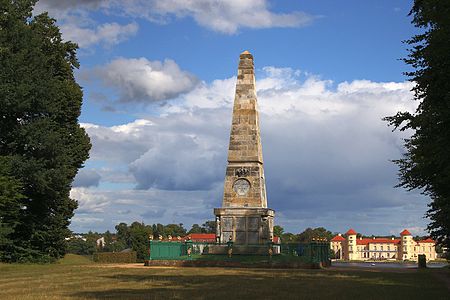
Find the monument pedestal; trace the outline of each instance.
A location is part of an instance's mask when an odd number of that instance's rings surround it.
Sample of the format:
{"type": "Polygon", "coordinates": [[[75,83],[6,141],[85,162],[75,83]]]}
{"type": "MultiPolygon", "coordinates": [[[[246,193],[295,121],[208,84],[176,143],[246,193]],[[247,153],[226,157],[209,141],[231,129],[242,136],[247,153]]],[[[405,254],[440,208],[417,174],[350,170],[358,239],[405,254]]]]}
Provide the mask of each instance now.
{"type": "Polygon", "coordinates": [[[274,210],[267,208],[235,208],[230,207],[226,208],[215,208],[214,213],[216,216],[216,231],[218,242],[225,243],[230,240],[234,242],[235,245],[267,244],[273,237],[273,230],[274,210]]]}

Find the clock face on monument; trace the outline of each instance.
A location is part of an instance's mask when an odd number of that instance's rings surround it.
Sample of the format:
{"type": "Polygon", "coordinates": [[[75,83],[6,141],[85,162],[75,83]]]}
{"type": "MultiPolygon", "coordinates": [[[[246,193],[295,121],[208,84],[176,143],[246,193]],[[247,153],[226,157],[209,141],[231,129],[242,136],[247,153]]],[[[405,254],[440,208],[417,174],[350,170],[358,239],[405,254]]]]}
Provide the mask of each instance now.
{"type": "Polygon", "coordinates": [[[250,188],[250,183],[248,180],[244,179],[241,178],[241,179],[236,180],[233,185],[233,189],[238,195],[239,196],[245,196],[248,192],[250,188]]]}

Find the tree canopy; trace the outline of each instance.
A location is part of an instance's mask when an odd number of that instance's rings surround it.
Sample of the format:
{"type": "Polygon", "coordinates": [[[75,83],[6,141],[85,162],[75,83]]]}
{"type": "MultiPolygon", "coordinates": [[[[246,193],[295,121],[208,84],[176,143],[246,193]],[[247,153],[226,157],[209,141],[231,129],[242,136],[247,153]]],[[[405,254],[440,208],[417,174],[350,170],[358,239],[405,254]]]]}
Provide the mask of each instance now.
{"type": "Polygon", "coordinates": [[[88,136],[78,122],[82,101],[82,90],[75,80],[73,70],[79,66],[76,56],[77,44],[63,41],[55,21],[45,13],[33,17],[31,13],[36,0],[0,0],[0,157],[4,164],[9,166],[6,173],[1,174],[1,206],[7,201],[13,202],[14,212],[10,213],[7,221],[2,214],[0,218],[1,238],[9,241],[0,245],[0,259],[8,261],[42,261],[56,259],[65,254],[66,248],[65,238],[70,236],[69,223],[78,202],[68,197],[73,179],[88,156],[91,145],[88,136]]]}
{"type": "Polygon", "coordinates": [[[405,73],[415,85],[413,91],[415,96],[413,100],[420,101],[415,113],[405,112],[399,112],[394,116],[385,118],[391,125],[402,130],[413,130],[412,136],[405,140],[405,152],[402,158],[394,161],[399,167],[399,185],[409,190],[417,189],[432,199],[427,214],[431,221],[427,227],[432,237],[442,244],[450,248],[450,71],[450,1],[444,0],[415,0],[410,14],[413,18],[412,23],[423,31],[405,42],[410,46],[408,57],[403,60],[412,67],[413,71],[405,73]]]}

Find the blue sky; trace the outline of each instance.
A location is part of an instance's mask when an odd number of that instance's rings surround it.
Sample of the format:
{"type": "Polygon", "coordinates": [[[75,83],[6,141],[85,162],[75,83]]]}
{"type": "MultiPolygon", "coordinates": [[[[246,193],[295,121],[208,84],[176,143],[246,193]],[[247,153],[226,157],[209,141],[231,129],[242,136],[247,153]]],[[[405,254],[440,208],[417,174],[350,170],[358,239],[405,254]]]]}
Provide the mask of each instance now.
{"type": "Polygon", "coordinates": [[[224,1],[140,0],[94,0],[72,1],[40,0],[34,13],[47,11],[58,20],[64,38],[78,43],[81,68],[76,71],[77,80],[84,90],[84,101],[80,121],[90,135],[93,146],[90,158],[75,180],[71,195],[80,202],[70,228],[76,232],[112,230],[118,222],[143,221],[147,223],[183,223],[187,227],[213,218],[213,208],[221,205],[236,71],[239,53],[246,49],[254,53],[269,206],[277,211],[276,222],[294,233],[309,227],[323,226],[334,232],[345,232],[349,227],[366,234],[398,234],[404,227],[416,234],[424,234],[427,220],[423,218],[428,200],[418,194],[395,188],[397,168],[389,160],[401,157],[403,139],[411,133],[393,133],[380,118],[400,110],[412,111],[416,108],[410,91],[412,84],[401,74],[408,69],[400,59],[408,53],[403,42],[417,32],[407,15],[413,1],[277,1],[255,0],[224,1]]]}

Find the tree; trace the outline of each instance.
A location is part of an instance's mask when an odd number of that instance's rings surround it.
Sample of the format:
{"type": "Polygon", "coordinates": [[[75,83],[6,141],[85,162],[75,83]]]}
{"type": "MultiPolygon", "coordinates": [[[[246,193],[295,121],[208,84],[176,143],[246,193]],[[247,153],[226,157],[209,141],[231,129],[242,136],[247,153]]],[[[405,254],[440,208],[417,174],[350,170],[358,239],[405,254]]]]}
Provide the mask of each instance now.
{"type": "Polygon", "coordinates": [[[216,233],[216,221],[209,220],[202,224],[202,229],[203,233],[216,233]]]}
{"type": "Polygon", "coordinates": [[[131,247],[130,242],[130,234],[129,229],[127,224],[122,222],[122,223],[119,224],[115,226],[117,238],[117,241],[123,243],[129,247],[131,247]]]}
{"type": "Polygon", "coordinates": [[[191,228],[188,233],[188,234],[197,233],[204,233],[203,230],[202,226],[201,228],[199,224],[193,224],[191,228]]]}
{"type": "Polygon", "coordinates": [[[310,242],[314,239],[320,238],[321,239],[325,239],[329,241],[333,236],[332,232],[327,230],[323,227],[319,227],[314,229],[310,228],[305,229],[303,232],[298,235],[298,241],[301,242],[310,242]]]}
{"type": "Polygon", "coordinates": [[[405,63],[411,66],[415,70],[405,73],[415,85],[413,89],[415,101],[420,101],[415,113],[399,112],[394,116],[385,118],[394,129],[405,130],[412,130],[413,134],[404,144],[406,151],[402,158],[394,161],[399,166],[399,187],[403,187],[409,190],[420,190],[422,194],[430,197],[429,209],[426,214],[431,221],[428,226],[428,230],[433,238],[446,247],[450,247],[450,119],[450,2],[446,0],[415,0],[410,15],[414,16],[411,23],[424,31],[405,42],[411,46],[408,57],[404,59],[405,63]]]}
{"type": "Polygon", "coordinates": [[[141,260],[145,259],[147,256],[149,244],[149,237],[152,233],[152,227],[143,223],[137,222],[133,222],[129,228],[129,235],[130,239],[129,243],[132,249],[137,252],[137,258],[141,260]]]}
{"type": "Polygon", "coordinates": [[[275,225],[273,228],[273,235],[276,236],[280,237],[282,236],[284,232],[284,228],[278,225],[275,225]]]}
{"type": "Polygon", "coordinates": [[[14,221],[17,224],[8,236],[11,242],[9,261],[50,261],[60,257],[66,253],[66,237],[70,236],[69,224],[78,203],[69,197],[72,182],[79,169],[87,158],[91,145],[86,132],[78,124],[82,100],[82,90],[74,79],[73,70],[79,66],[76,56],[77,44],[63,41],[54,19],[49,18],[46,13],[33,17],[31,13],[36,0],[0,0],[0,154],[11,166],[10,178],[14,178],[24,188],[20,191],[24,198],[14,200],[20,209],[14,221]]]}
{"type": "Polygon", "coordinates": [[[164,227],[164,236],[166,236],[166,237],[170,235],[173,237],[180,236],[182,237],[186,235],[186,229],[184,228],[182,223],[178,224],[168,224],[165,226],[164,227]]]}
{"type": "Polygon", "coordinates": [[[10,175],[11,173],[11,167],[6,158],[0,156],[0,260],[7,261],[11,259],[10,255],[13,242],[11,236],[15,229],[18,223],[18,216],[20,213],[20,202],[24,197],[21,193],[23,188],[20,181],[10,175]]]}
{"type": "Polygon", "coordinates": [[[91,255],[95,252],[96,248],[96,246],[95,241],[90,240],[86,240],[86,241],[80,238],[73,238],[68,241],[67,253],[71,253],[81,255],[91,255]]]}
{"type": "Polygon", "coordinates": [[[298,240],[298,235],[288,232],[287,233],[283,233],[281,236],[281,239],[282,243],[288,243],[297,242],[298,240]]]}
{"type": "Polygon", "coordinates": [[[152,227],[153,237],[154,239],[158,239],[160,234],[162,236],[164,233],[164,225],[163,225],[159,223],[157,224],[153,224],[152,227]]]}

